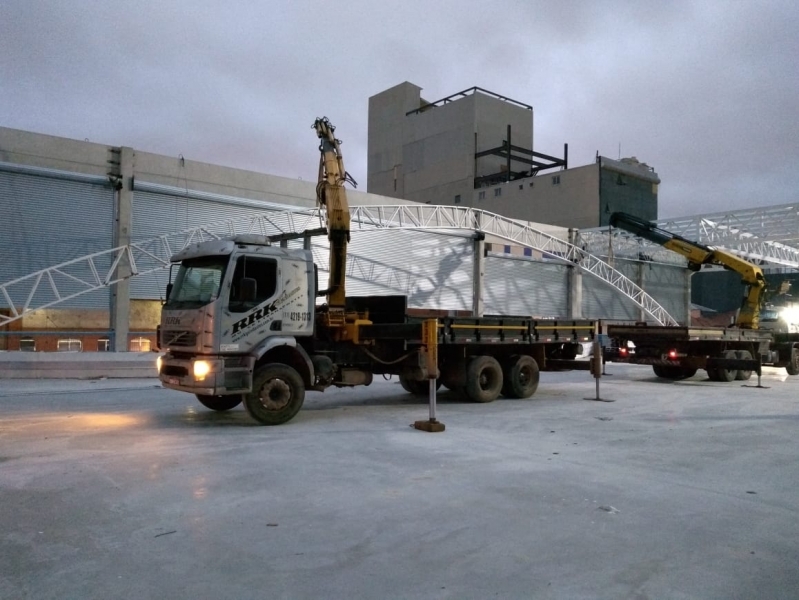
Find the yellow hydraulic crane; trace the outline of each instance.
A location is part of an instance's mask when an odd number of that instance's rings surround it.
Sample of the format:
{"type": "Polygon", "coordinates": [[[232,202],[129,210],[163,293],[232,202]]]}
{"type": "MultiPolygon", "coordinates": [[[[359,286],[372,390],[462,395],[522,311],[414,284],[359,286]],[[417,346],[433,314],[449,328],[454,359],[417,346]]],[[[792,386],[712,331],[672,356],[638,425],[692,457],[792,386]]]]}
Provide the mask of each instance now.
{"type": "Polygon", "coordinates": [[[321,153],[317,189],[317,204],[325,210],[327,222],[328,238],[330,243],[329,266],[329,288],[323,292],[326,296],[328,305],[324,325],[331,327],[343,327],[345,322],[346,291],[345,287],[346,273],[347,245],[350,240],[350,218],[348,202],[344,185],[348,182],[357,187],[355,180],[345,171],[339,142],[334,135],[335,128],[325,116],[315,120],[313,127],[321,141],[319,149],[321,153]]]}
{"type": "Polygon", "coordinates": [[[743,329],[757,329],[759,325],[760,311],[765,300],[766,282],[761,268],[754,264],[730,252],[705,246],[654,226],[649,222],[624,212],[614,212],[609,221],[611,226],[620,228],[660,245],[685,257],[688,261],[688,267],[697,272],[705,264],[713,264],[722,266],[739,274],[747,288],[735,325],[743,329]]]}

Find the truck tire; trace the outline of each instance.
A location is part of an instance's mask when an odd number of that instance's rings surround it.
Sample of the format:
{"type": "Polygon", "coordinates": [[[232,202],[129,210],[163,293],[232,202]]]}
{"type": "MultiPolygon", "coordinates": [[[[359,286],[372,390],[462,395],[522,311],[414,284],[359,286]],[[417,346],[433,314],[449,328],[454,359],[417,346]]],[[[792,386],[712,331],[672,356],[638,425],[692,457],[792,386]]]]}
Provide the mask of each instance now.
{"type": "Polygon", "coordinates": [[[239,394],[231,395],[206,395],[196,394],[198,401],[204,406],[212,410],[221,412],[233,409],[243,402],[243,395],[239,394]]]}
{"type": "MultiPolygon", "coordinates": [[[[412,394],[419,396],[429,396],[429,380],[425,379],[420,381],[410,379],[402,375],[399,375],[399,381],[404,390],[412,394]]],[[[440,380],[436,380],[436,391],[442,386],[440,380]]]]}
{"type": "MultiPolygon", "coordinates": [[[[734,381],[737,376],[737,370],[733,370],[720,368],[721,369],[717,369],[717,379],[714,381],[729,382],[734,381]]],[[[737,358],[737,354],[735,350],[728,350],[723,353],[722,358],[735,359],[737,358]]]]}
{"type": "Polygon", "coordinates": [[[465,393],[468,398],[476,402],[485,403],[494,401],[500,394],[503,384],[503,378],[501,366],[493,357],[484,355],[473,358],[467,367],[465,393]]]}
{"type": "Polygon", "coordinates": [[[289,366],[281,363],[272,363],[257,368],[254,374],[252,392],[244,396],[244,404],[247,411],[253,419],[264,425],[279,425],[291,420],[301,408],[304,401],[305,387],[301,377],[296,370],[289,366]]]}
{"type": "Polygon", "coordinates": [[[533,395],[537,389],[540,376],[538,364],[531,356],[525,355],[513,356],[503,369],[503,380],[502,393],[505,397],[518,399],[527,398],[533,395]]]}
{"type": "MultiPolygon", "coordinates": [[[[752,370],[738,370],[735,379],[738,380],[745,381],[750,379],[752,374],[752,370]]],[[[748,360],[753,358],[750,352],[745,350],[741,350],[736,352],[737,358],[743,360],[748,360]]]]}
{"type": "Polygon", "coordinates": [[[794,347],[791,351],[791,358],[789,364],[785,368],[788,375],[799,375],[799,351],[794,347]]]}

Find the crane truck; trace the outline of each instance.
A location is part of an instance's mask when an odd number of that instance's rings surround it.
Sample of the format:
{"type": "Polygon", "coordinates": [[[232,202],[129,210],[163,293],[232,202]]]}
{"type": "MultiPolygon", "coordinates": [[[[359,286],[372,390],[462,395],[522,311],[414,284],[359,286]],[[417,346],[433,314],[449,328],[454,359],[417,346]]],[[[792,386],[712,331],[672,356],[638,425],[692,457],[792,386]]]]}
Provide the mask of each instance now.
{"type": "Polygon", "coordinates": [[[159,344],[158,375],[163,387],[193,393],[205,408],[226,412],[242,403],[252,419],[263,425],[280,425],[292,419],[302,407],[306,390],[322,391],[332,386],[370,385],[375,375],[397,376],[405,391],[421,395],[429,391],[431,378],[477,402],[491,402],[501,394],[512,398],[528,398],[537,390],[540,370],[567,368],[579,352],[581,343],[594,340],[595,322],[588,320],[543,320],[525,316],[452,317],[435,311],[409,310],[407,296],[394,295],[349,297],[346,293],[347,246],[350,240],[350,218],[345,183],[356,184],[345,170],[339,141],[328,118],[319,118],[313,126],[320,141],[320,159],[316,201],[327,219],[325,231],[329,241],[329,275],[327,287],[321,291],[309,243],[316,230],[298,233],[304,241],[303,249],[289,248],[284,235],[271,238],[250,234],[196,243],[171,256],[171,265],[178,267],[175,281],[167,286],[158,333],[159,344]],[[435,338],[435,374],[428,367],[429,340],[435,338]]]}
{"type": "Polygon", "coordinates": [[[799,334],[776,332],[759,326],[767,289],[766,280],[760,267],[726,250],[710,247],[669,232],[635,216],[620,212],[611,214],[610,225],[622,229],[674,251],[687,259],[689,270],[698,271],[704,265],[718,265],[738,273],[746,289],[735,323],[730,327],[657,326],[641,323],[633,325],[613,323],[605,325],[607,334],[621,351],[613,354],[609,361],[651,365],[657,377],[675,380],[691,377],[700,369],[704,369],[711,381],[749,380],[753,371],[760,373],[761,365],[784,367],[790,376],[799,374],[799,334]],[[629,341],[634,345],[634,353],[627,351],[629,341]]]}

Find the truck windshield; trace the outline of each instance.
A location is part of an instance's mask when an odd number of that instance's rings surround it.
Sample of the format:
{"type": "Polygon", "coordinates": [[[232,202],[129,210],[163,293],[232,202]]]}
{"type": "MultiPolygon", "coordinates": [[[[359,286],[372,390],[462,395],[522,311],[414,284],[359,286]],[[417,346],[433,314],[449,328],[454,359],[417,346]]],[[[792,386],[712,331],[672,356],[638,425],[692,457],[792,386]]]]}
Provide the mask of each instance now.
{"type": "Polygon", "coordinates": [[[165,306],[169,308],[198,308],[211,302],[219,296],[220,287],[229,258],[228,256],[214,256],[189,259],[182,262],[172,289],[165,306]]]}

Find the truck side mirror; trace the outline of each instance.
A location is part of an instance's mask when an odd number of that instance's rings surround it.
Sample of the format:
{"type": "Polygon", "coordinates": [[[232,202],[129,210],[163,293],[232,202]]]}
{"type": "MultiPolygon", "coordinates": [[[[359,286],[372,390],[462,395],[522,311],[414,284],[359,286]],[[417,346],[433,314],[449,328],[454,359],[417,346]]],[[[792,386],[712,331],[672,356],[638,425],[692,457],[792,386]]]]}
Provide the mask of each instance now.
{"type": "Polygon", "coordinates": [[[253,278],[244,277],[240,280],[239,289],[239,300],[246,303],[256,301],[257,292],[257,281],[253,278]]]}
{"type": "Polygon", "coordinates": [[[165,300],[168,301],[171,294],[173,288],[173,284],[172,283],[168,283],[166,287],[166,293],[165,300]]]}

